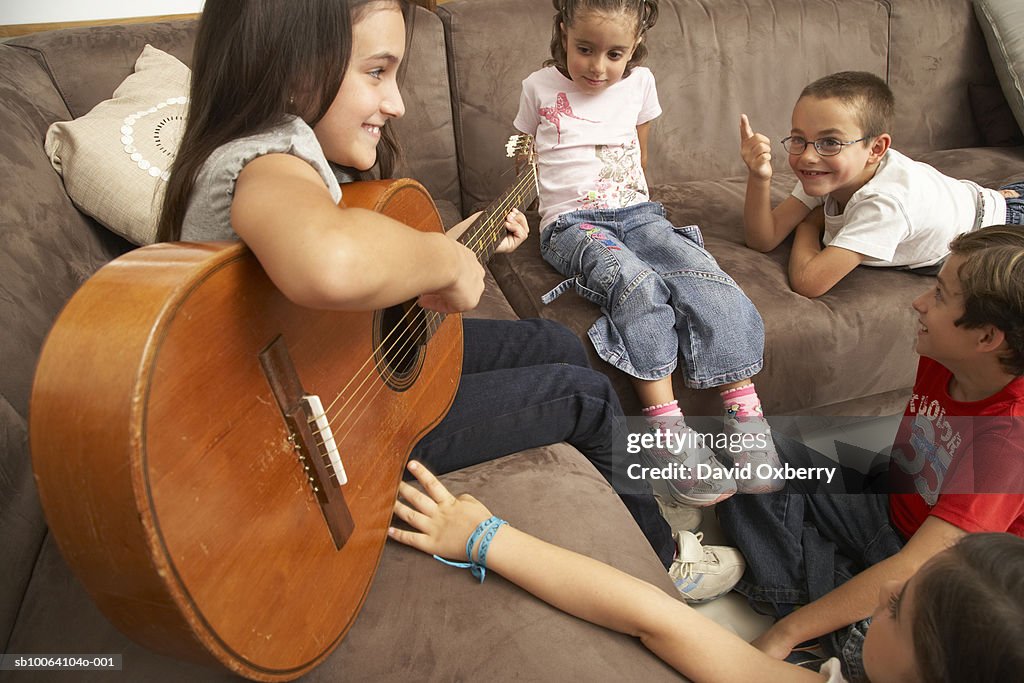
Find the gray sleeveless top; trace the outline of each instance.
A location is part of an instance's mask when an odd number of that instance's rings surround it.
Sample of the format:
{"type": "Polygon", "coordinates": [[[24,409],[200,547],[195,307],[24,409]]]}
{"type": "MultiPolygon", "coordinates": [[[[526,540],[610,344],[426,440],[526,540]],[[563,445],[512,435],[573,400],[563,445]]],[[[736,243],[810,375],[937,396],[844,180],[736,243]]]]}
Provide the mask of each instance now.
{"type": "Polygon", "coordinates": [[[230,223],[230,211],[235,185],[239,174],[247,163],[260,156],[273,153],[291,154],[305,160],[320,174],[336,203],[341,199],[342,194],[338,179],[332,167],[325,157],[312,129],[302,119],[290,117],[284,123],[260,133],[228,142],[215,150],[201,168],[192,191],[183,223],[181,239],[188,241],[231,240],[239,239],[230,223]]]}

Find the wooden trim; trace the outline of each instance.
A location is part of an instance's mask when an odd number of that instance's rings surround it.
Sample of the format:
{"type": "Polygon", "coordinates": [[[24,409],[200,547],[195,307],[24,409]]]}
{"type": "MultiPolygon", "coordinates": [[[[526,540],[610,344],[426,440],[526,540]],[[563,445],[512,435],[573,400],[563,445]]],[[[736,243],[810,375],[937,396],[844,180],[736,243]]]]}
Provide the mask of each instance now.
{"type": "MultiPolygon", "coordinates": [[[[415,0],[416,4],[425,8],[431,11],[435,11],[438,4],[439,4],[437,0],[415,0]]],[[[442,3],[445,0],[441,0],[442,3]]]]}
{"type": "Polygon", "coordinates": [[[62,22],[6,25],[0,25],[0,39],[5,39],[37,32],[70,28],[77,28],[118,24],[130,24],[189,19],[195,19],[199,17],[198,13],[166,15],[89,20],[62,22]]]}

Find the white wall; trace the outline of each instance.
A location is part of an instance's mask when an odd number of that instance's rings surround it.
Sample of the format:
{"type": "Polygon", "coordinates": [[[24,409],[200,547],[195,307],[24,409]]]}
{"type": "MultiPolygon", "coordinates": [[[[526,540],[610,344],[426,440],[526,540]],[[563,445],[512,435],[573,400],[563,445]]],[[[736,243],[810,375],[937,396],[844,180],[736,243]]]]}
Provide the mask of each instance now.
{"type": "Polygon", "coordinates": [[[45,23],[146,16],[152,16],[196,13],[202,10],[203,0],[1,0],[0,4],[0,25],[45,23]]]}

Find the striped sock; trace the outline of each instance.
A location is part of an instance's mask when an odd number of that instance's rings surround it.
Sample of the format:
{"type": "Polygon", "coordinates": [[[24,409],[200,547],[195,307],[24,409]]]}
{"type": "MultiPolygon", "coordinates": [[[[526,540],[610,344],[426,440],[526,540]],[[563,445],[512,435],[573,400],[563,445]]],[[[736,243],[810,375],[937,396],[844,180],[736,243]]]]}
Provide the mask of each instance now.
{"type": "Polygon", "coordinates": [[[749,384],[742,387],[731,389],[719,393],[723,401],[723,406],[727,413],[728,417],[764,417],[760,401],[753,384],[749,384]]]}

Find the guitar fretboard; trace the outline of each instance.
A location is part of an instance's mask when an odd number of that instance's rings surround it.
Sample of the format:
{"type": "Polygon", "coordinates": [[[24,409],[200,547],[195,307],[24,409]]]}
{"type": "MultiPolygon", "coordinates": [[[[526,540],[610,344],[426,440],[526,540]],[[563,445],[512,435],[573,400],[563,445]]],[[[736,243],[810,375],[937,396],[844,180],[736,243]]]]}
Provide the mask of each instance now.
{"type": "MultiPolygon", "coordinates": [[[[511,208],[522,208],[537,197],[537,177],[535,164],[531,163],[518,175],[515,183],[489,205],[457,240],[474,252],[481,263],[487,263],[506,234],[504,222],[511,208]]],[[[430,339],[445,319],[445,314],[425,310],[426,338],[430,339]]]]}
{"type": "Polygon", "coordinates": [[[537,185],[536,166],[531,163],[520,173],[515,183],[489,205],[477,219],[465,231],[457,240],[475,252],[481,263],[487,263],[506,234],[504,223],[510,209],[523,207],[537,196],[537,185]]]}

